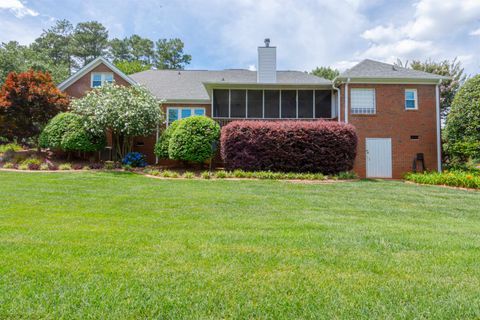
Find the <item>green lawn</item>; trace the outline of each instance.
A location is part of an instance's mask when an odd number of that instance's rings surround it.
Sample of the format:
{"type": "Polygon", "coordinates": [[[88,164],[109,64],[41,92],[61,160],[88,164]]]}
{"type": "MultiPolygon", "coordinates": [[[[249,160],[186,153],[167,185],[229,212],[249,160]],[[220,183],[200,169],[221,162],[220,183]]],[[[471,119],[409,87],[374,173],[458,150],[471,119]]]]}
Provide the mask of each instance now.
{"type": "Polygon", "coordinates": [[[480,318],[480,192],[456,190],[433,186],[420,186],[389,181],[364,181],[329,184],[296,184],[272,181],[238,181],[160,180],[127,173],[26,173],[0,172],[0,318],[110,319],[129,318],[263,318],[278,319],[315,318],[458,318],[480,318]]]}

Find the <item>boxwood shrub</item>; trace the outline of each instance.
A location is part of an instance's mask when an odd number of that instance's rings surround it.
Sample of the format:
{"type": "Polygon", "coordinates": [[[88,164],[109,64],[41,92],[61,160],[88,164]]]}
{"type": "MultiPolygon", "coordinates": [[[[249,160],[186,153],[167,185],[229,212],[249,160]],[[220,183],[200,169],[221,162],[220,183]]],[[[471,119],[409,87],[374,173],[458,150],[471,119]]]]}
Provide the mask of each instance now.
{"type": "Polygon", "coordinates": [[[203,162],[213,157],[216,151],[212,149],[212,145],[218,141],[220,134],[220,128],[217,122],[205,116],[193,116],[181,120],[175,129],[172,133],[169,141],[168,152],[170,159],[197,162],[203,162]]]}
{"type": "Polygon", "coordinates": [[[356,154],[357,140],[355,129],[352,125],[330,121],[234,121],[223,127],[221,137],[221,154],[227,169],[231,170],[240,169],[250,171],[314,172],[319,172],[325,174],[333,174],[352,170],[356,154]]]}
{"type": "Polygon", "coordinates": [[[172,134],[176,129],[178,125],[181,120],[177,120],[173,122],[162,132],[157,141],[154,148],[154,152],[156,156],[161,159],[168,159],[169,157],[168,151],[169,147],[170,139],[172,135],[172,134]]]}

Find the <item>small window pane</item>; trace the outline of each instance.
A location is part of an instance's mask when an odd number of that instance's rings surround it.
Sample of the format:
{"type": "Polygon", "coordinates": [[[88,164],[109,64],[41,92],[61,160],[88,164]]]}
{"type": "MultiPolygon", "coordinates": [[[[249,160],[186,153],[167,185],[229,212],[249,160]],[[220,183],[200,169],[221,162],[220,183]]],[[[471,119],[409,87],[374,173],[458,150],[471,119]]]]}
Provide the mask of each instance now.
{"type": "Polygon", "coordinates": [[[279,118],[279,91],[271,90],[265,90],[264,92],[265,106],[265,113],[264,117],[267,118],[272,118],[274,119],[279,118]]]}
{"type": "Polygon", "coordinates": [[[172,123],[174,121],[178,119],[178,109],[169,109],[168,112],[168,123],[172,123]]]}
{"type": "Polygon", "coordinates": [[[181,109],[181,116],[182,120],[184,118],[190,117],[191,115],[191,111],[193,110],[189,109],[181,109]]]}
{"type": "Polygon", "coordinates": [[[263,91],[259,90],[248,90],[248,118],[262,118],[263,113],[262,108],[263,110],[263,91]]]}
{"type": "Polygon", "coordinates": [[[200,109],[198,108],[194,110],[194,114],[198,116],[203,116],[205,114],[205,110],[204,109],[200,109]]]}
{"type": "Polygon", "coordinates": [[[315,118],[330,118],[332,117],[331,112],[331,92],[329,89],[328,91],[324,90],[316,90],[315,93],[315,118]]]}
{"type": "Polygon", "coordinates": [[[296,91],[294,90],[283,90],[281,94],[282,99],[281,102],[281,118],[296,118],[296,91]]]}
{"type": "Polygon", "coordinates": [[[231,117],[238,118],[245,118],[246,116],[245,111],[246,113],[246,90],[231,90],[231,117]]]}
{"type": "Polygon", "coordinates": [[[94,88],[99,87],[103,84],[102,83],[101,81],[95,81],[95,79],[92,83],[92,87],[94,88]]]}
{"type": "Polygon", "coordinates": [[[101,74],[97,73],[95,74],[93,74],[93,81],[101,81],[101,74]]]}
{"type": "Polygon", "coordinates": [[[313,118],[313,90],[299,90],[298,93],[298,117],[301,118],[313,118]]]}
{"type": "Polygon", "coordinates": [[[111,82],[109,83],[113,82],[113,74],[111,74],[107,73],[106,75],[105,73],[105,80],[103,81],[107,82],[111,82]]]}
{"type": "Polygon", "coordinates": [[[410,100],[414,100],[415,98],[415,93],[412,91],[406,91],[406,99],[410,100]]]}
{"type": "Polygon", "coordinates": [[[213,97],[214,101],[213,106],[213,116],[216,117],[229,117],[229,91],[227,90],[214,90],[213,97]]]}
{"type": "Polygon", "coordinates": [[[415,100],[406,100],[406,108],[409,109],[415,109],[415,100]]]}

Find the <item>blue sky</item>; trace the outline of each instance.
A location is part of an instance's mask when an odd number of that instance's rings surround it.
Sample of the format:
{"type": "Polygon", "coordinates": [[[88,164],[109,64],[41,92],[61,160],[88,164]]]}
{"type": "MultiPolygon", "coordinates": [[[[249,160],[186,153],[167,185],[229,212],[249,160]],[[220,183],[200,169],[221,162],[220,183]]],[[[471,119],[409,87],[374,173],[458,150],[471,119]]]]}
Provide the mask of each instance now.
{"type": "Polygon", "coordinates": [[[458,57],[469,74],[480,73],[480,0],[417,0],[413,1],[347,0],[169,0],[160,1],[148,0],[131,1],[91,0],[0,0],[0,41],[16,40],[23,44],[29,43],[37,37],[57,19],[67,19],[74,23],[92,20],[100,21],[109,29],[110,37],[124,37],[135,33],[152,39],[180,37],[186,44],[185,51],[193,56],[190,69],[253,68],[256,63],[256,47],[262,44],[265,37],[271,38],[272,44],[278,46],[278,69],[309,70],[321,65],[330,65],[343,70],[365,58],[391,62],[399,58],[404,60],[432,58],[437,60],[458,57]]]}

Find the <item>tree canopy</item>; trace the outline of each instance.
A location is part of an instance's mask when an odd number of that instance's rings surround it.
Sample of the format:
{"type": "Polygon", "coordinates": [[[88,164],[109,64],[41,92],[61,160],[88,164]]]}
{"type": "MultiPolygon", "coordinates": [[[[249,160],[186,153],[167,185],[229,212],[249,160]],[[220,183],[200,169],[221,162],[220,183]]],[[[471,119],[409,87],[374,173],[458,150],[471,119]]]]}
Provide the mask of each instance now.
{"type": "Polygon", "coordinates": [[[452,163],[454,164],[463,163],[469,160],[473,160],[480,161],[480,74],[466,81],[464,85],[460,88],[453,101],[450,112],[447,117],[444,133],[445,149],[452,163]]]}
{"type": "Polygon", "coordinates": [[[338,70],[327,66],[328,67],[325,67],[321,66],[323,67],[318,67],[315,69],[310,73],[316,76],[324,78],[329,80],[333,80],[335,78],[340,74],[338,70]]]}
{"type": "Polygon", "coordinates": [[[68,98],[61,92],[56,87],[52,80],[50,74],[31,70],[21,73],[11,72],[8,76],[0,91],[0,136],[4,136],[12,139],[26,140],[29,138],[36,138],[49,120],[58,113],[67,109],[69,102],[68,98]]]}
{"type": "Polygon", "coordinates": [[[132,86],[128,87],[111,84],[106,84],[99,88],[91,91],[83,98],[72,101],[72,110],[76,113],[85,116],[86,122],[86,126],[91,133],[96,135],[110,133],[112,136],[112,143],[117,156],[121,159],[132,150],[133,140],[134,136],[147,136],[154,132],[159,124],[163,122],[163,112],[161,111],[160,102],[148,91],[144,87],[138,86],[132,86]]]}

